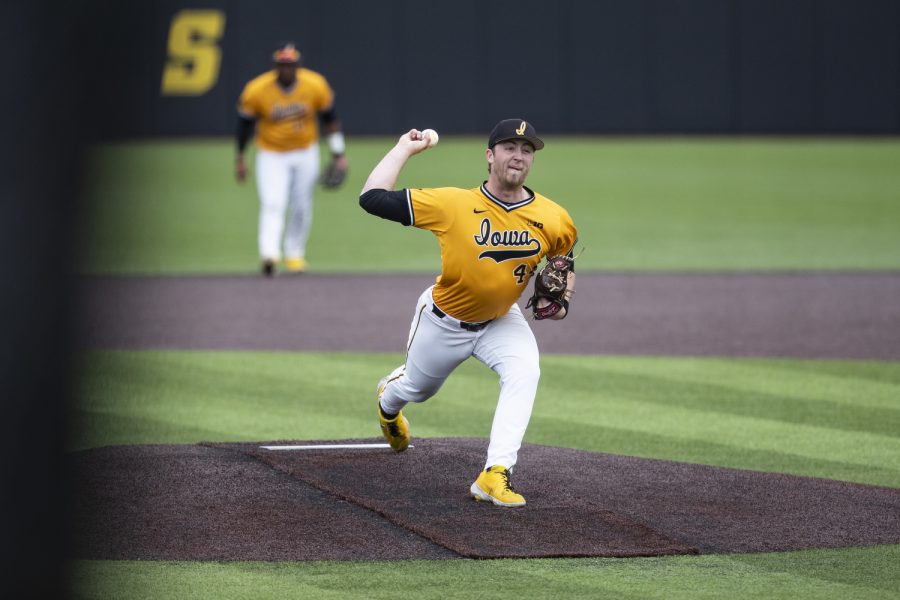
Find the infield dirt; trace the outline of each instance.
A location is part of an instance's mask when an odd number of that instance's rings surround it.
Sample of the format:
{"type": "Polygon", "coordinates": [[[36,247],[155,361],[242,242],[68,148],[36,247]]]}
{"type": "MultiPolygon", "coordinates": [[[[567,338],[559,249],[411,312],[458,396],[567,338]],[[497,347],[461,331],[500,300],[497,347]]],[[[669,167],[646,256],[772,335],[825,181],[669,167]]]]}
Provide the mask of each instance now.
{"type": "MultiPolygon", "coordinates": [[[[758,356],[900,360],[900,273],[778,273],[608,274],[580,273],[572,313],[564,322],[537,322],[532,324],[542,353],[684,356],[758,356]]],[[[305,275],[263,279],[257,276],[152,277],[102,277],[88,279],[85,287],[82,340],[87,347],[114,349],[202,349],[403,352],[416,298],[435,279],[427,275],[305,275]]]]}

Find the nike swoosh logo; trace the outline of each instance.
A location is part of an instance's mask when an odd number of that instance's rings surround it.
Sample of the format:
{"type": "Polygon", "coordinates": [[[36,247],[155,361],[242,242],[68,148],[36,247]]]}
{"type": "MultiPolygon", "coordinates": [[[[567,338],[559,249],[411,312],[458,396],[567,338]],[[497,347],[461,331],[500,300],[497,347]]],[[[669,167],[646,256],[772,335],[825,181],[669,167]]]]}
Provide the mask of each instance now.
{"type": "Polygon", "coordinates": [[[485,213],[483,212],[488,212],[488,209],[481,210],[473,209],[473,212],[476,214],[485,213]]]}
{"type": "Polygon", "coordinates": [[[497,264],[507,260],[526,258],[532,256],[537,255],[540,251],[540,243],[537,248],[532,248],[520,250],[490,250],[482,252],[479,256],[479,259],[486,258],[493,259],[497,264]]]}

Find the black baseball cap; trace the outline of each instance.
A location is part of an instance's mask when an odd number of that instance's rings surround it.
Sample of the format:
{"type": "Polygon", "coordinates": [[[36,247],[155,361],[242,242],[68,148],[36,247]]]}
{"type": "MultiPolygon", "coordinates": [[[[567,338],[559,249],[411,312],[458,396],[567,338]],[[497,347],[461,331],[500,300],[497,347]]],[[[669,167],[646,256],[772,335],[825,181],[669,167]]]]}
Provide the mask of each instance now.
{"type": "Polygon", "coordinates": [[[293,43],[287,42],[278,47],[273,54],[273,62],[280,64],[291,64],[299,62],[301,56],[299,51],[298,51],[293,43]]]}
{"type": "Polygon", "coordinates": [[[514,139],[523,139],[529,141],[533,146],[535,150],[541,150],[544,146],[543,141],[538,137],[535,129],[531,124],[524,120],[520,119],[506,119],[499,122],[493,129],[489,137],[488,148],[493,148],[498,142],[514,139]]]}

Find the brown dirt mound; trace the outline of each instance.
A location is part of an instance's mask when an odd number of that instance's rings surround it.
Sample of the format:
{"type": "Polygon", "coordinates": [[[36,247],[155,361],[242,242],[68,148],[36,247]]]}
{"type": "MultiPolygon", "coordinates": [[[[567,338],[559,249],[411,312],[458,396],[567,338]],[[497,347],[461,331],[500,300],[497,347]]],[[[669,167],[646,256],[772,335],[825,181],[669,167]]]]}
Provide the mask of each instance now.
{"type": "MultiPolygon", "coordinates": [[[[501,509],[472,501],[467,488],[483,464],[484,439],[418,439],[413,448],[399,456],[387,449],[280,452],[261,449],[261,444],[213,444],[202,446],[137,446],[104,448],[72,454],[72,467],[80,485],[72,521],[77,524],[75,557],[83,558],[273,560],[498,557],[610,556],[771,551],[900,543],[900,490],[835,481],[603,454],[525,444],[513,481],[529,502],[522,509],[501,509]]],[[[349,440],[344,443],[362,443],[382,440],[349,440]]]]}
{"type": "Polygon", "coordinates": [[[192,446],[116,446],[70,454],[70,471],[76,484],[72,516],[74,557],[90,559],[167,560],[333,560],[450,558],[458,555],[391,524],[367,510],[324,493],[299,480],[283,474],[246,455],[226,450],[192,446]]]}

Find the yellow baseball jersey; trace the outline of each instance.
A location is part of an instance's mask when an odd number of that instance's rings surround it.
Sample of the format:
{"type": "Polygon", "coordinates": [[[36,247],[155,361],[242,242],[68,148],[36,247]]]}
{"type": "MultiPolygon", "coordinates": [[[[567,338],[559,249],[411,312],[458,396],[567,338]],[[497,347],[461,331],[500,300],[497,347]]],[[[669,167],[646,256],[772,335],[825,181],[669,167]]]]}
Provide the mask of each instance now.
{"type": "Polygon", "coordinates": [[[441,251],[442,269],[433,291],[433,300],[442,311],[462,321],[479,322],[501,317],[518,300],[543,257],[571,253],[577,240],[577,231],[567,211],[551,200],[526,188],[530,195],[527,199],[508,206],[495,197],[483,186],[471,189],[450,188],[408,189],[411,225],[432,232],[438,239],[441,251]]]}
{"type": "Polygon", "coordinates": [[[299,68],[296,81],[290,89],[286,90],[277,83],[277,73],[274,69],[259,76],[247,83],[238,102],[238,111],[242,116],[257,120],[256,144],[259,148],[272,151],[287,151],[307,148],[319,139],[317,114],[331,107],[335,95],[324,76],[312,70],[299,68]]]}

